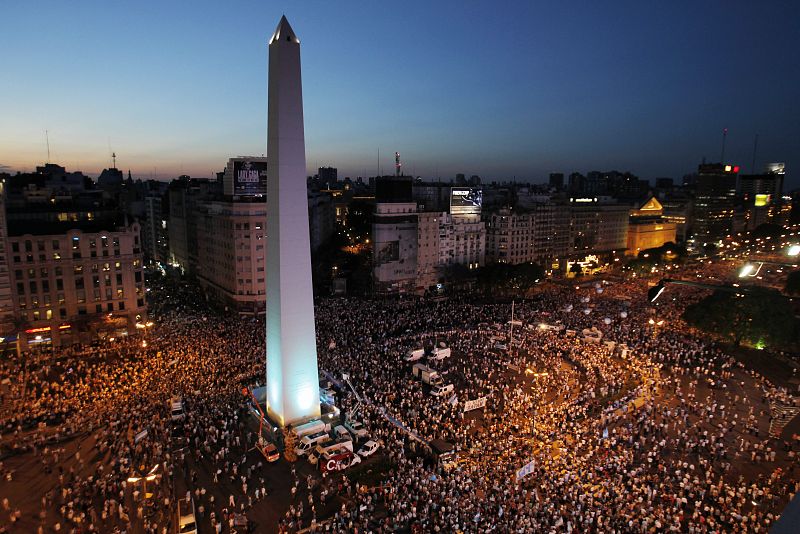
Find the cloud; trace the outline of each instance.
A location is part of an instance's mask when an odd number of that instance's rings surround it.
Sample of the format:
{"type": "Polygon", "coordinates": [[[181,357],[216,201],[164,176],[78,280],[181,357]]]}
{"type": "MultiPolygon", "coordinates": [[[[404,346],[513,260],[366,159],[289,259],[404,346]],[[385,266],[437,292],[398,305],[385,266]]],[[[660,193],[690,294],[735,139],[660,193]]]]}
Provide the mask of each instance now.
{"type": "Polygon", "coordinates": [[[13,170],[11,166],[0,163],[0,172],[10,172],[13,170]]]}

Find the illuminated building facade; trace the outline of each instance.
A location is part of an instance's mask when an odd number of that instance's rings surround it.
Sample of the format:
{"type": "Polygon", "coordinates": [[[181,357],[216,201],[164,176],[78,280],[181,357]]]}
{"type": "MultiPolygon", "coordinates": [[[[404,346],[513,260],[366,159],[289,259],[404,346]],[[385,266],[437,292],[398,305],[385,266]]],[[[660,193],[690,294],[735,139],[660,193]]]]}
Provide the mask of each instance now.
{"type": "Polygon", "coordinates": [[[631,255],[636,255],[643,250],[660,247],[665,243],[676,243],[676,224],[663,218],[663,207],[655,197],[651,197],[643,204],[630,212],[627,249],[626,254],[631,255]]]}

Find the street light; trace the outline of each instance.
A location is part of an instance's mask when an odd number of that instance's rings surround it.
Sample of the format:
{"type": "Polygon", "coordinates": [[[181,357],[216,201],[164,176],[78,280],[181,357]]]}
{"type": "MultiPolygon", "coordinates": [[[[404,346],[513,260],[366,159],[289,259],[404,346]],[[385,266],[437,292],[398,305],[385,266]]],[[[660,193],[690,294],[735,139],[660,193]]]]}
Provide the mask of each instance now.
{"type": "Polygon", "coordinates": [[[800,244],[796,244],[790,246],[787,251],[787,255],[790,256],[796,256],[800,255],[800,244]]]}
{"type": "Polygon", "coordinates": [[[744,265],[739,274],[739,278],[744,278],[748,276],[755,276],[759,272],[754,265],[749,263],[744,265]]]}
{"type": "Polygon", "coordinates": [[[658,298],[663,292],[665,288],[665,283],[662,279],[659,283],[648,290],[648,301],[651,303],[655,302],[658,298]]]}

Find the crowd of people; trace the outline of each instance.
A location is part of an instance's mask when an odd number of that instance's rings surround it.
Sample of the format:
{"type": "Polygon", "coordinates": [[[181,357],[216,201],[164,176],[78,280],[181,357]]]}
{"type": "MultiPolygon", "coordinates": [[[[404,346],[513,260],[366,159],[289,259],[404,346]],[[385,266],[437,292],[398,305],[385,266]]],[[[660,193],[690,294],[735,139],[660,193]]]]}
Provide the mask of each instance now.
{"type": "Polygon", "coordinates": [[[798,486],[797,439],[782,439],[769,434],[770,402],[796,403],[798,391],[776,385],[728,355],[720,345],[680,321],[682,306],[698,296],[680,287],[655,307],[646,303],[647,280],[631,279],[613,283],[545,284],[530,298],[515,304],[515,318],[522,323],[510,331],[511,303],[472,302],[468,296],[434,299],[365,300],[352,298],[320,299],[315,306],[319,366],[336,379],[345,373],[363,401],[343,386],[335,395],[338,408],[364,423],[370,438],[384,445],[370,465],[382,474],[381,481],[366,482],[348,472],[320,475],[303,462],[279,471],[252,450],[256,436],[249,397],[241,389],[264,383],[264,320],[209,311],[192,285],[165,281],[151,284],[149,308],[155,325],[142,334],[59,351],[52,357],[12,356],[0,363],[6,383],[0,386],[1,529],[46,532],[171,532],[178,498],[193,499],[199,525],[214,532],[243,532],[242,517],[272,517],[262,531],[383,532],[766,532],[798,486]],[[454,394],[435,398],[402,358],[410,348],[449,346],[452,356],[431,363],[454,394]],[[454,462],[437,462],[430,445],[435,439],[451,443],[457,454],[454,462]],[[169,402],[179,396],[186,406],[184,420],[172,422],[169,402]],[[26,487],[25,495],[10,490],[24,478],[41,481],[26,487]],[[485,399],[485,407],[465,412],[465,401],[485,399]]]}

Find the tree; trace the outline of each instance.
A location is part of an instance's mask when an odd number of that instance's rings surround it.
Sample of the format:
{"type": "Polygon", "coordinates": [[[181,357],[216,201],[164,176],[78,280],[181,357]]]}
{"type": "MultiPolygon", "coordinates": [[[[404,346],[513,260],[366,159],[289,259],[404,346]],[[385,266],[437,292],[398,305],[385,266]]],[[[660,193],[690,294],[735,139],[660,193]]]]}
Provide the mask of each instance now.
{"type": "Polygon", "coordinates": [[[753,344],[765,344],[784,346],[797,340],[798,324],[789,299],[774,290],[754,287],[747,292],[740,293],[717,291],[700,301],[687,307],[684,313],[684,319],[690,324],[705,331],[728,338],[738,346],[743,341],[753,344]]]}
{"type": "Polygon", "coordinates": [[[289,462],[294,462],[298,460],[298,457],[295,451],[296,441],[295,434],[287,428],[283,430],[284,436],[284,455],[285,459],[289,462]]]}
{"type": "Polygon", "coordinates": [[[513,265],[502,263],[494,263],[480,269],[477,274],[477,281],[482,290],[488,293],[517,295],[526,293],[530,289],[540,280],[544,278],[544,270],[536,263],[525,263],[513,265]]]}

